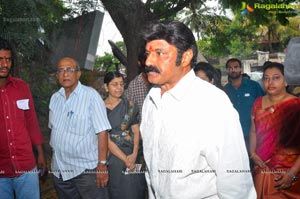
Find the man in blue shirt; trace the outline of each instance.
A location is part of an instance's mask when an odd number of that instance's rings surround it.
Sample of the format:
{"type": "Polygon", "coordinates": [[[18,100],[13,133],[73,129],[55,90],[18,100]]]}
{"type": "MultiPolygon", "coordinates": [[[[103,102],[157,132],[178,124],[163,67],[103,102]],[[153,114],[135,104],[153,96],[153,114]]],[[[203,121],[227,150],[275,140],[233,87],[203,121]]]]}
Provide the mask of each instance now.
{"type": "Polygon", "coordinates": [[[69,57],[65,57],[58,62],[57,69],[57,78],[62,88],[52,95],[49,107],[49,127],[51,131],[50,145],[51,145],[53,154],[51,167],[52,169],[54,185],[59,198],[86,199],[105,199],[107,195],[105,187],[108,181],[108,176],[106,163],[107,155],[108,136],[107,132],[111,127],[107,117],[105,105],[101,97],[95,89],[81,84],[79,80],[81,73],[80,68],[77,61],[69,57]]]}
{"type": "Polygon", "coordinates": [[[242,73],[241,60],[234,58],[230,58],[226,63],[226,68],[229,82],[224,88],[232,103],[236,110],[238,111],[243,131],[245,142],[249,152],[249,133],[251,122],[251,112],[254,101],[260,96],[264,96],[264,91],[258,83],[252,80],[248,79],[242,77],[242,73]]]}

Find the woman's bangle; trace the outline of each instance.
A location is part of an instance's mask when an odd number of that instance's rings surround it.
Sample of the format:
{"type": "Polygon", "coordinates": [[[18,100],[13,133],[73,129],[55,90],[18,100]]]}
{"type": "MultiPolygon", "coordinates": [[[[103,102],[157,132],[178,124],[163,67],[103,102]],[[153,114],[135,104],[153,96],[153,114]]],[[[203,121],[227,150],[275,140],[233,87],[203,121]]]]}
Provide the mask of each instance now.
{"type": "Polygon", "coordinates": [[[293,174],[289,169],[287,172],[287,174],[291,177],[292,181],[295,181],[299,178],[297,176],[293,174]]]}

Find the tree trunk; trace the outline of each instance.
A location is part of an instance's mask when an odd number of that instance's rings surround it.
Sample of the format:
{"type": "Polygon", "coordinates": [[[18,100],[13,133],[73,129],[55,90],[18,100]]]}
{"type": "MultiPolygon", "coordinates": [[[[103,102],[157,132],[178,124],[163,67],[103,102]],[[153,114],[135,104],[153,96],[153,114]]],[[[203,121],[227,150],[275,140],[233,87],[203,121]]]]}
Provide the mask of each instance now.
{"type": "Polygon", "coordinates": [[[146,8],[144,3],[141,2],[141,0],[101,0],[106,9],[109,13],[114,22],[121,34],[124,40],[126,46],[127,52],[127,63],[128,63],[126,67],[127,71],[127,81],[132,80],[138,73],[137,60],[139,52],[141,48],[142,43],[141,32],[144,26],[145,25],[150,22],[157,19],[150,11],[151,10],[146,8]]]}

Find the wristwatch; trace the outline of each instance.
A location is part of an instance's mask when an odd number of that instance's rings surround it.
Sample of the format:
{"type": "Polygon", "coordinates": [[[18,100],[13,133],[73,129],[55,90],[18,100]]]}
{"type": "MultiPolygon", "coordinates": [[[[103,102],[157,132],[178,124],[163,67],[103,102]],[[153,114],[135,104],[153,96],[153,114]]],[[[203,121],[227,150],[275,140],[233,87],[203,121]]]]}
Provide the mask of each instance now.
{"type": "Polygon", "coordinates": [[[98,164],[107,165],[107,161],[105,160],[100,160],[99,159],[98,164]]]}
{"type": "Polygon", "coordinates": [[[290,177],[291,177],[292,181],[295,181],[299,178],[293,174],[289,169],[287,172],[290,177]]]}

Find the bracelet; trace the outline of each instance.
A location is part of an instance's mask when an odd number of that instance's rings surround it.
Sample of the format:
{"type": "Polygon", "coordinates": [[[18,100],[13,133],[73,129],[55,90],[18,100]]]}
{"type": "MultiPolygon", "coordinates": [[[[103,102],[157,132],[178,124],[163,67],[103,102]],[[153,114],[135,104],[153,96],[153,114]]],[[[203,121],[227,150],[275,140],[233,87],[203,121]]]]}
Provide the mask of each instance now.
{"type": "Polygon", "coordinates": [[[107,161],[105,160],[99,160],[98,162],[98,166],[99,164],[106,165],[107,165],[107,161]]]}
{"type": "Polygon", "coordinates": [[[287,172],[287,174],[291,177],[292,181],[295,181],[299,178],[293,174],[289,169],[287,172]]]}

